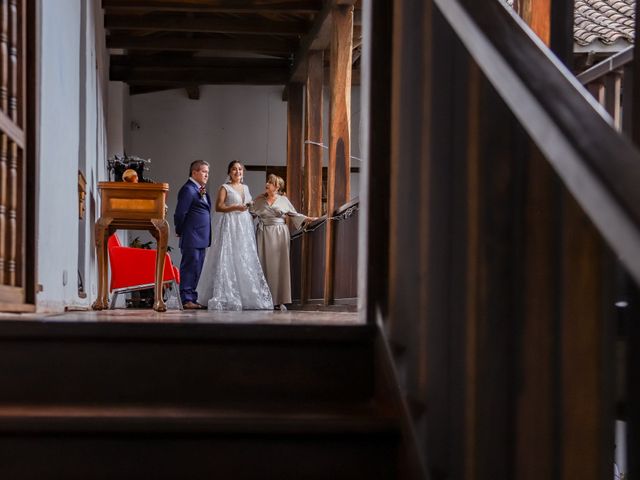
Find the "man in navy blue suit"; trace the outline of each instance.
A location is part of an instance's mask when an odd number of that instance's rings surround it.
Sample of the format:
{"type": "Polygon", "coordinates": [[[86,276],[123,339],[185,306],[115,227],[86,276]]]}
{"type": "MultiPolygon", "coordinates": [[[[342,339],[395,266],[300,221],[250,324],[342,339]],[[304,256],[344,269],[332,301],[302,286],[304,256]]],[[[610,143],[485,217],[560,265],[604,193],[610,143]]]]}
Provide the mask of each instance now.
{"type": "Polygon", "coordinates": [[[178,200],[174,216],[174,225],[176,233],[180,238],[179,245],[182,255],[180,266],[180,295],[184,309],[206,309],[207,307],[198,303],[196,289],[202,269],[206,252],[211,243],[211,200],[209,195],[206,191],[206,185],[209,175],[209,164],[202,160],[196,160],[190,164],[190,176],[187,182],[183,185],[178,194],[178,200]]]}

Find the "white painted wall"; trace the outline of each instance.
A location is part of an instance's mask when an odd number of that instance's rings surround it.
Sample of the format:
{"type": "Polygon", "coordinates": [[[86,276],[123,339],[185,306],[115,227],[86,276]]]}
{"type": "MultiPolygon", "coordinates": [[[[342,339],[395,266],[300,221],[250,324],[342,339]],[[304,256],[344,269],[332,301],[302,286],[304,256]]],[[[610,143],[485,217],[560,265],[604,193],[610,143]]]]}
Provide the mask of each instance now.
{"type": "Polygon", "coordinates": [[[106,131],[105,107],[106,103],[106,78],[108,62],[105,49],[102,13],[99,0],[40,0],[40,32],[38,45],[39,71],[38,161],[39,165],[38,248],[38,283],[43,287],[37,298],[38,311],[61,311],[67,306],[88,306],[95,296],[96,282],[93,225],[96,215],[96,181],[105,179],[106,131]],[[84,171],[88,183],[87,220],[79,223],[77,205],[77,173],[79,169],[84,171]],[[83,299],[78,294],[78,265],[84,265],[82,275],[89,295],[83,299]]]}
{"type": "MultiPolygon", "coordinates": [[[[189,163],[196,159],[204,159],[212,165],[208,188],[213,197],[226,178],[227,165],[231,160],[238,159],[246,165],[286,165],[287,103],[282,101],[282,87],[248,86],[203,86],[199,100],[190,100],[184,90],[175,90],[131,96],[129,107],[127,153],[152,160],[149,177],[154,181],[170,183],[170,191],[168,196],[169,222],[173,233],[173,218],[178,190],[187,179],[189,163]]],[[[352,99],[352,156],[359,156],[359,89],[353,88],[352,99]]],[[[264,185],[264,174],[257,172],[249,172],[244,176],[253,196],[262,192],[264,185]]],[[[174,249],[171,255],[174,262],[179,263],[178,239],[172,234],[169,244],[174,249]]],[[[328,92],[325,92],[325,134],[324,145],[328,144],[326,129],[329,117],[328,92]]],[[[352,176],[352,196],[358,196],[357,175],[352,176]]],[[[152,238],[143,232],[135,232],[147,240],[152,238]]],[[[215,213],[213,223],[214,229],[220,215],[215,213]]],[[[359,161],[354,161],[353,166],[359,166],[359,161]]]]}
{"type": "Polygon", "coordinates": [[[108,81],[108,90],[107,132],[108,136],[107,139],[108,157],[112,158],[115,154],[122,155],[125,150],[125,130],[128,116],[126,109],[129,103],[129,99],[128,86],[122,82],[118,82],[108,81]]]}
{"type": "MultiPolygon", "coordinates": [[[[168,196],[169,220],[173,232],[173,214],[176,204],[177,192],[189,176],[189,165],[193,160],[202,159],[211,163],[211,173],[208,187],[212,196],[226,179],[227,164],[235,158],[248,165],[284,165],[286,161],[286,103],[281,100],[282,89],[278,87],[240,86],[203,86],[199,100],[189,100],[184,89],[130,96],[130,123],[134,125],[129,134],[128,153],[152,160],[149,177],[154,181],[170,183],[170,191],[168,196]]],[[[248,174],[246,182],[254,195],[262,191],[264,176],[248,174]]],[[[179,263],[178,240],[172,232],[169,243],[174,249],[172,259],[179,263]]],[[[219,216],[214,214],[214,226],[219,216]]]]}

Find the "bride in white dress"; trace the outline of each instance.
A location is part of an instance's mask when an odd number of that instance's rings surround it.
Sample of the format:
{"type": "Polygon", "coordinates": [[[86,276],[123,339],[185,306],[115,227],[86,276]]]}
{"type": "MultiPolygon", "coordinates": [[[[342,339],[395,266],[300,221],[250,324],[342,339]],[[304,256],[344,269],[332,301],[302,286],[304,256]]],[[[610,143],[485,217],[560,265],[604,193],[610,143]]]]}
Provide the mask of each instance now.
{"type": "Polygon", "coordinates": [[[242,183],[244,166],[239,162],[234,161],[229,164],[228,171],[230,181],[222,185],[217,195],[216,211],[223,214],[217,230],[213,236],[213,244],[208,250],[198,290],[199,298],[208,298],[208,310],[272,310],[273,306],[271,294],[257,254],[254,225],[247,206],[252,200],[248,187],[242,183]]]}

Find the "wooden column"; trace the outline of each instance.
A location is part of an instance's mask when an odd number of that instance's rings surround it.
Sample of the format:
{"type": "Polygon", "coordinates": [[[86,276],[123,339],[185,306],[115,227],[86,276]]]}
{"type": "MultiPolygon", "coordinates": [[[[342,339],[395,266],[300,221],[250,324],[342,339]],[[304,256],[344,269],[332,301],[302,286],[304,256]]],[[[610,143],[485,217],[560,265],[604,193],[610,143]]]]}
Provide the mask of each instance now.
{"type": "MultiPolygon", "coordinates": [[[[330,87],[331,91],[330,107],[329,144],[329,161],[327,177],[327,215],[331,216],[337,207],[345,203],[350,197],[349,177],[350,173],[350,119],[353,19],[353,6],[336,6],[332,12],[333,20],[330,67],[331,77],[330,87]]],[[[332,221],[328,220],[326,228],[324,298],[325,306],[333,302],[334,238],[332,221]]]]}
{"type": "MultiPolygon", "coordinates": [[[[307,215],[313,217],[322,217],[322,179],[323,157],[323,85],[324,55],[322,49],[309,52],[307,70],[305,104],[305,138],[304,150],[305,154],[304,183],[304,210],[307,215]]],[[[310,297],[312,264],[311,248],[309,235],[304,235],[302,241],[301,303],[306,303],[310,297]]]]}
{"type": "Polygon", "coordinates": [[[517,11],[544,43],[549,46],[562,61],[568,64],[572,59],[573,37],[574,0],[516,0],[517,11]]]}
{"type": "Polygon", "coordinates": [[[305,211],[309,216],[317,217],[322,215],[322,172],[323,150],[321,145],[323,141],[323,60],[324,56],[322,51],[311,51],[308,57],[308,73],[306,83],[305,108],[305,143],[304,147],[305,157],[305,211]]]}
{"type": "Polygon", "coordinates": [[[302,210],[303,206],[302,201],[303,174],[302,153],[302,142],[303,88],[301,84],[289,84],[288,89],[289,89],[287,109],[287,183],[286,188],[288,197],[297,210],[302,210]]]}
{"type": "Polygon", "coordinates": [[[551,33],[551,4],[552,0],[520,0],[517,4],[517,10],[519,14],[542,40],[548,45],[550,41],[551,33]]]}

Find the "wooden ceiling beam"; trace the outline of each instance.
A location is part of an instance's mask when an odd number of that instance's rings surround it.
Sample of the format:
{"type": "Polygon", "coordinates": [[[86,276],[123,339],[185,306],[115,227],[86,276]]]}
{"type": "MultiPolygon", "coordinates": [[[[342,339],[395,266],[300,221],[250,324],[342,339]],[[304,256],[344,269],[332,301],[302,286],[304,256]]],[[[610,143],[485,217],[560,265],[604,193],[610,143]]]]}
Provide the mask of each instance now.
{"type": "Polygon", "coordinates": [[[237,39],[223,38],[191,38],[175,36],[148,37],[139,37],[127,35],[108,35],[107,40],[107,48],[134,50],[194,51],[237,51],[282,55],[287,55],[294,51],[296,43],[291,41],[276,38],[254,37],[245,37],[237,39]]]}
{"type": "Polygon", "coordinates": [[[319,50],[325,50],[329,47],[332,29],[332,12],[335,7],[339,5],[354,5],[357,0],[328,0],[315,18],[314,22],[308,34],[301,40],[300,45],[294,57],[294,61],[291,73],[290,83],[302,83],[306,81],[307,63],[309,52],[319,50]]]}
{"type": "Polygon", "coordinates": [[[301,14],[315,14],[322,8],[322,0],[180,0],[102,0],[102,7],[109,13],[113,11],[168,11],[212,13],[216,12],[235,13],[278,13],[301,14]]]}
{"type": "Polygon", "coordinates": [[[158,17],[130,15],[105,15],[105,28],[111,31],[120,30],[133,30],[179,32],[224,33],[245,34],[293,35],[297,36],[305,34],[309,28],[309,22],[296,20],[290,22],[261,19],[229,19],[179,16],[175,15],[158,17]]]}
{"type": "Polygon", "coordinates": [[[288,78],[288,70],[284,68],[253,68],[249,67],[237,68],[193,68],[189,69],[163,68],[128,67],[110,66],[110,80],[124,82],[131,85],[166,86],[189,86],[209,84],[233,84],[256,85],[284,85],[288,78]]]}
{"type": "Polygon", "coordinates": [[[160,87],[150,86],[140,86],[130,85],[129,88],[129,95],[136,95],[148,93],[153,93],[163,91],[171,90],[177,87],[169,86],[160,87]]]}
{"type": "Polygon", "coordinates": [[[206,67],[213,68],[220,67],[243,68],[276,68],[287,69],[289,65],[288,59],[272,58],[257,58],[209,57],[189,57],[177,55],[110,55],[110,65],[113,67],[130,67],[163,68],[183,68],[206,67]]]}

